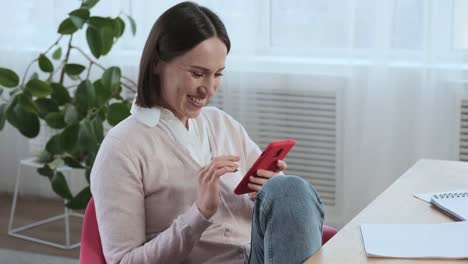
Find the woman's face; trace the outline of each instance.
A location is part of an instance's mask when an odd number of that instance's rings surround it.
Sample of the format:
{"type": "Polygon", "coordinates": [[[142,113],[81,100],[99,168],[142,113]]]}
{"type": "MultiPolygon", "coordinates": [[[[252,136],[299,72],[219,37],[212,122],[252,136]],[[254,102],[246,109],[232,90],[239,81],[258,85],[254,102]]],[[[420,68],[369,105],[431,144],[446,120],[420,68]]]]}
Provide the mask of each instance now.
{"type": "Polygon", "coordinates": [[[162,102],[162,106],[168,109],[187,126],[188,118],[194,118],[198,116],[202,108],[208,104],[209,99],[213,96],[219,87],[227,53],[226,45],[217,37],[213,37],[205,40],[184,54],[173,59],[169,62],[159,61],[154,69],[160,78],[162,102]]]}

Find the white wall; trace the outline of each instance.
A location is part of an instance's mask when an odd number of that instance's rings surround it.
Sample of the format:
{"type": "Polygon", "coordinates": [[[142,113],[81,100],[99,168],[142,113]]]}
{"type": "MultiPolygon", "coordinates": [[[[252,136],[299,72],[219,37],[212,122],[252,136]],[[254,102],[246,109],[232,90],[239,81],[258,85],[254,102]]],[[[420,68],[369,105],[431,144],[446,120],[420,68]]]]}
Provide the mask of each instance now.
{"type": "Polygon", "coordinates": [[[13,188],[14,188],[15,178],[19,161],[17,157],[19,153],[25,153],[27,150],[27,143],[25,140],[21,139],[15,129],[8,125],[7,124],[3,131],[0,132],[0,192],[12,192],[13,188]]]}

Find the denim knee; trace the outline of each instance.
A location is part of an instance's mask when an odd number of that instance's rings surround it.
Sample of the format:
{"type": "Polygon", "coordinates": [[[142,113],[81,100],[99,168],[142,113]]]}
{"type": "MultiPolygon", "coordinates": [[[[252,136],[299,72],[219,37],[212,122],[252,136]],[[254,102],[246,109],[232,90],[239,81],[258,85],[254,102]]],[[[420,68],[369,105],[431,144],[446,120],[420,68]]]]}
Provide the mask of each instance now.
{"type": "Polygon", "coordinates": [[[296,176],[282,175],[278,175],[268,180],[262,188],[260,192],[263,192],[262,196],[272,198],[284,198],[288,197],[293,199],[295,198],[300,199],[304,199],[305,197],[312,196],[314,201],[318,202],[319,204],[323,204],[322,203],[318,194],[314,187],[308,182],[300,177],[296,176]]]}

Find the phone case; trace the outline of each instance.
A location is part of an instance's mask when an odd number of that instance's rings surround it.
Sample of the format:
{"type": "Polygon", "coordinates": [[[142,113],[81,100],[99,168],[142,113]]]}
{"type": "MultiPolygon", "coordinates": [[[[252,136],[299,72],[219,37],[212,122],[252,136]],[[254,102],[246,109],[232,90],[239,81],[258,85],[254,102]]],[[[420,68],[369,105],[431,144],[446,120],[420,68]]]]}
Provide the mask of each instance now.
{"type": "Polygon", "coordinates": [[[249,177],[252,175],[256,175],[256,171],[260,169],[275,171],[277,170],[277,160],[283,160],[295,144],[295,140],[291,139],[283,140],[271,142],[265,149],[263,152],[248,171],[233,192],[238,195],[253,192],[255,192],[248,187],[248,183],[250,182],[249,177]]]}

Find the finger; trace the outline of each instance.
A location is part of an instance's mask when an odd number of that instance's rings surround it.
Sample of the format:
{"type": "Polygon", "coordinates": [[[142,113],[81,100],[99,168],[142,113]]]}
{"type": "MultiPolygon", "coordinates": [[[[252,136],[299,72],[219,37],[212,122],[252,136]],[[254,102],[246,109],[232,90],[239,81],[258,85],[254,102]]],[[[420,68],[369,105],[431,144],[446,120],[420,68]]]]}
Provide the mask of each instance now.
{"type": "Polygon", "coordinates": [[[234,155],[223,155],[225,156],[220,156],[212,158],[212,161],[223,160],[237,162],[235,161],[240,161],[240,156],[234,155]]]}
{"type": "Polygon", "coordinates": [[[207,172],[209,168],[208,166],[204,166],[197,172],[197,176],[199,179],[199,181],[205,181],[208,177],[207,178],[207,173],[205,172],[207,172]]]}
{"type": "Polygon", "coordinates": [[[240,163],[231,161],[223,160],[213,160],[213,162],[212,160],[208,166],[211,166],[217,169],[223,167],[227,166],[234,167],[238,167],[240,163]]]}
{"type": "Polygon", "coordinates": [[[270,178],[276,175],[276,172],[274,172],[266,170],[258,170],[257,172],[257,176],[269,179],[270,178]]]}
{"type": "Polygon", "coordinates": [[[256,184],[250,183],[248,185],[249,189],[253,190],[257,192],[260,191],[260,190],[262,186],[256,184]]]}
{"type": "Polygon", "coordinates": [[[206,177],[210,180],[214,177],[218,177],[221,175],[217,175],[216,171],[221,170],[219,169],[224,169],[227,171],[224,173],[230,172],[234,172],[238,169],[238,165],[236,164],[223,164],[223,166],[219,166],[215,165],[209,166],[209,168],[206,173],[206,177]]]}
{"type": "Polygon", "coordinates": [[[218,169],[214,171],[213,176],[211,179],[212,181],[215,180],[215,181],[219,179],[221,177],[227,174],[228,173],[232,172],[236,169],[234,168],[228,167],[225,167],[218,169]]]}
{"type": "Polygon", "coordinates": [[[249,179],[251,183],[257,184],[263,186],[268,180],[269,179],[257,177],[251,176],[250,175],[249,179]]]}
{"type": "MultiPolygon", "coordinates": [[[[220,175],[215,175],[215,172],[219,169],[227,167],[229,169],[225,172],[234,172],[238,169],[239,165],[238,161],[234,161],[230,160],[230,157],[236,157],[234,156],[222,156],[212,159],[208,165],[206,165],[207,169],[204,173],[206,178],[207,176],[207,180],[212,180],[213,177],[219,176],[220,175]]],[[[238,159],[233,159],[236,160],[238,159]]]]}
{"type": "Polygon", "coordinates": [[[282,160],[278,160],[277,164],[278,170],[276,172],[282,171],[287,169],[287,164],[286,162],[282,160]]]}

